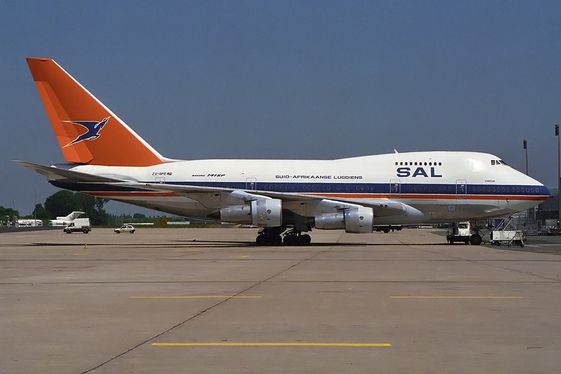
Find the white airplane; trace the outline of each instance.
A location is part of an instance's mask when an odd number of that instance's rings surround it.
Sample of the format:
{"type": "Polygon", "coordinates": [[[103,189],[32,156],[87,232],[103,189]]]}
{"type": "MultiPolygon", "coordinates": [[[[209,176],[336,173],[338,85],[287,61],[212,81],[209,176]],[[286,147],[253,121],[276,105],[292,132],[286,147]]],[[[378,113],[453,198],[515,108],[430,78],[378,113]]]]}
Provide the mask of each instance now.
{"type": "Polygon", "coordinates": [[[80,211],[74,211],[72,212],[66,216],[57,216],[55,220],[50,220],[50,225],[55,226],[66,226],[81,215],[86,213],[80,211]]]}
{"type": "MultiPolygon", "coordinates": [[[[385,154],[332,160],[175,160],[162,156],[54,61],[49,59],[29,58],[27,61],[55,134],[67,163],[47,166],[21,161],[16,162],[45,176],[54,186],[187,217],[211,217],[222,221],[255,225],[261,228],[256,242],[261,245],[307,245],[311,239],[307,233],[312,229],[342,229],[350,233],[371,233],[374,226],[467,221],[507,215],[533,207],[548,198],[549,190],[536,180],[508,166],[498,157],[490,154],[470,152],[418,152],[385,154]]],[[[481,244],[481,236],[475,234],[470,238],[473,244],[481,244]]]]}

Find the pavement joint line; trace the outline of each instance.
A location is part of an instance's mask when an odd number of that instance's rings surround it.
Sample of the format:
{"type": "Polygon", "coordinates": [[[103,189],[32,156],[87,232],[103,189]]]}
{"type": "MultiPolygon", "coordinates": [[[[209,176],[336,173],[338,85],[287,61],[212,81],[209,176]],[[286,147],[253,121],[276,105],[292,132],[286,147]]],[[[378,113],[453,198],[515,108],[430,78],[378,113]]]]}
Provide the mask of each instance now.
{"type": "Polygon", "coordinates": [[[223,346],[282,346],[286,347],[295,346],[306,347],[304,346],[317,347],[389,347],[392,345],[388,343],[303,343],[301,342],[291,343],[237,343],[234,342],[230,343],[224,342],[222,343],[152,343],[152,346],[223,346]]]}
{"type": "MultiPolygon", "coordinates": [[[[152,341],[166,334],[208,312],[212,309],[225,303],[232,298],[230,297],[220,301],[215,304],[208,307],[193,315],[185,320],[180,322],[165,330],[158,333],[153,336],[142,341],[120,353],[91,368],[84,371],[80,374],[85,374],[94,371],[111,362],[127,354],[151,341],[152,341]]],[[[245,288],[233,296],[238,296],[262,284],[267,282],[285,272],[290,270],[295,267],[328,251],[330,249],[325,249],[314,254],[310,257],[301,259],[297,262],[289,266],[285,269],[245,288]]]]}
{"type": "Polygon", "coordinates": [[[501,266],[496,265],[487,261],[475,260],[467,258],[464,258],[450,254],[445,254],[437,252],[430,250],[422,249],[426,252],[434,254],[439,254],[444,255],[453,259],[464,261],[475,264],[488,266],[494,268],[512,272],[520,274],[523,274],[543,279],[549,280],[553,282],[561,282],[561,280],[548,277],[536,274],[529,273],[519,270],[508,268],[501,266]]]}
{"type": "Polygon", "coordinates": [[[201,295],[199,296],[131,296],[130,299],[187,299],[210,298],[233,298],[254,299],[261,298],[261,296],[246,296],[224,295],[201,295]]]}

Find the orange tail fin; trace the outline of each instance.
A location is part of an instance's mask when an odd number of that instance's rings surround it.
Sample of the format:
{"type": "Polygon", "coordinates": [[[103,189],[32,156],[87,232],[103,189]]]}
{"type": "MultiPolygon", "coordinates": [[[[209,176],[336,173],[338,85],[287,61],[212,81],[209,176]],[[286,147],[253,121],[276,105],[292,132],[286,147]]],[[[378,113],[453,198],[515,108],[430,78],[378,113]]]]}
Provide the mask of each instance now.
{"type": "Polygon", "coordinates": [[[169,160],[164,158],[130,128],[52,59],[27,58],[28,64],[55,134],[67,162],[96,165],[119,166],[146,166],[158,164],[169,160]]]}

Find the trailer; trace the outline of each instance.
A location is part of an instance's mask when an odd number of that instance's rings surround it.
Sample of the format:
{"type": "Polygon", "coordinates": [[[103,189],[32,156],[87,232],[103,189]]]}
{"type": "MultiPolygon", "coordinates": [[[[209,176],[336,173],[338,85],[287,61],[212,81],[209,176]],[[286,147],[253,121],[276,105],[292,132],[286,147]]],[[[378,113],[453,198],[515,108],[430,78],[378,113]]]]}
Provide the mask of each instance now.
{"type": "Polygon", "coordinates": [[[524,247],[526,239],[526,234],[523,230],[517,229],[514,225],[514,221],[512,215],[503,219],[495,229],[491,231],[490,236],[490,243],[494,245],[500,246],[501,244],[505,244],[509,247],[514,244],[516,245],[520,245],[520,247],[524,247]]]}
{"type": "Polygon", "coordinates": [[[492,231],[490,234],[491,239],[490,240],[491,244],[499,246],[502,244],[506,244],[509,247],[514,244],[520,245],[520,247],[524,247],[525,237],[525,233],[521,230],[498,230],[496,231],[492,231]]]}

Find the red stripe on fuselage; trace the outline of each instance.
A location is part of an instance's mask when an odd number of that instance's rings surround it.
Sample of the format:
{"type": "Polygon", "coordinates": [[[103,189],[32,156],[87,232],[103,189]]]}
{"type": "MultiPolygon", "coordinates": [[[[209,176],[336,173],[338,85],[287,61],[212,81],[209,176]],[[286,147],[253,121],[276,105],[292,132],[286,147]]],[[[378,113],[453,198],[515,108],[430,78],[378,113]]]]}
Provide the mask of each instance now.
{"type": "MultiPolygon", "coordinates": [[[[461,195],[457,196],[453,195],[435,194],[403,194],[398,195],[380,194],[356,193],[302,193],[301,195],[313,196],[331,198],[350,198],[357,199],[382,198],[405,199],[432,200],[438,199],[441,200],[485,200],[540,201],[546,201],[550,196],[540,195],[461,195]]],[[[84,193],[95,196],[108,198],[115,197],[153,197],[157,196],[162,197],[173,197],[182,196],[171,192],[134,191],[128,192],[89,191],[84,193]]],[[[259,194],[259,191],[248,191],[254,193],[259,194]]],[[[286,195],[296,195],[290,193],[286,195]]]]}

